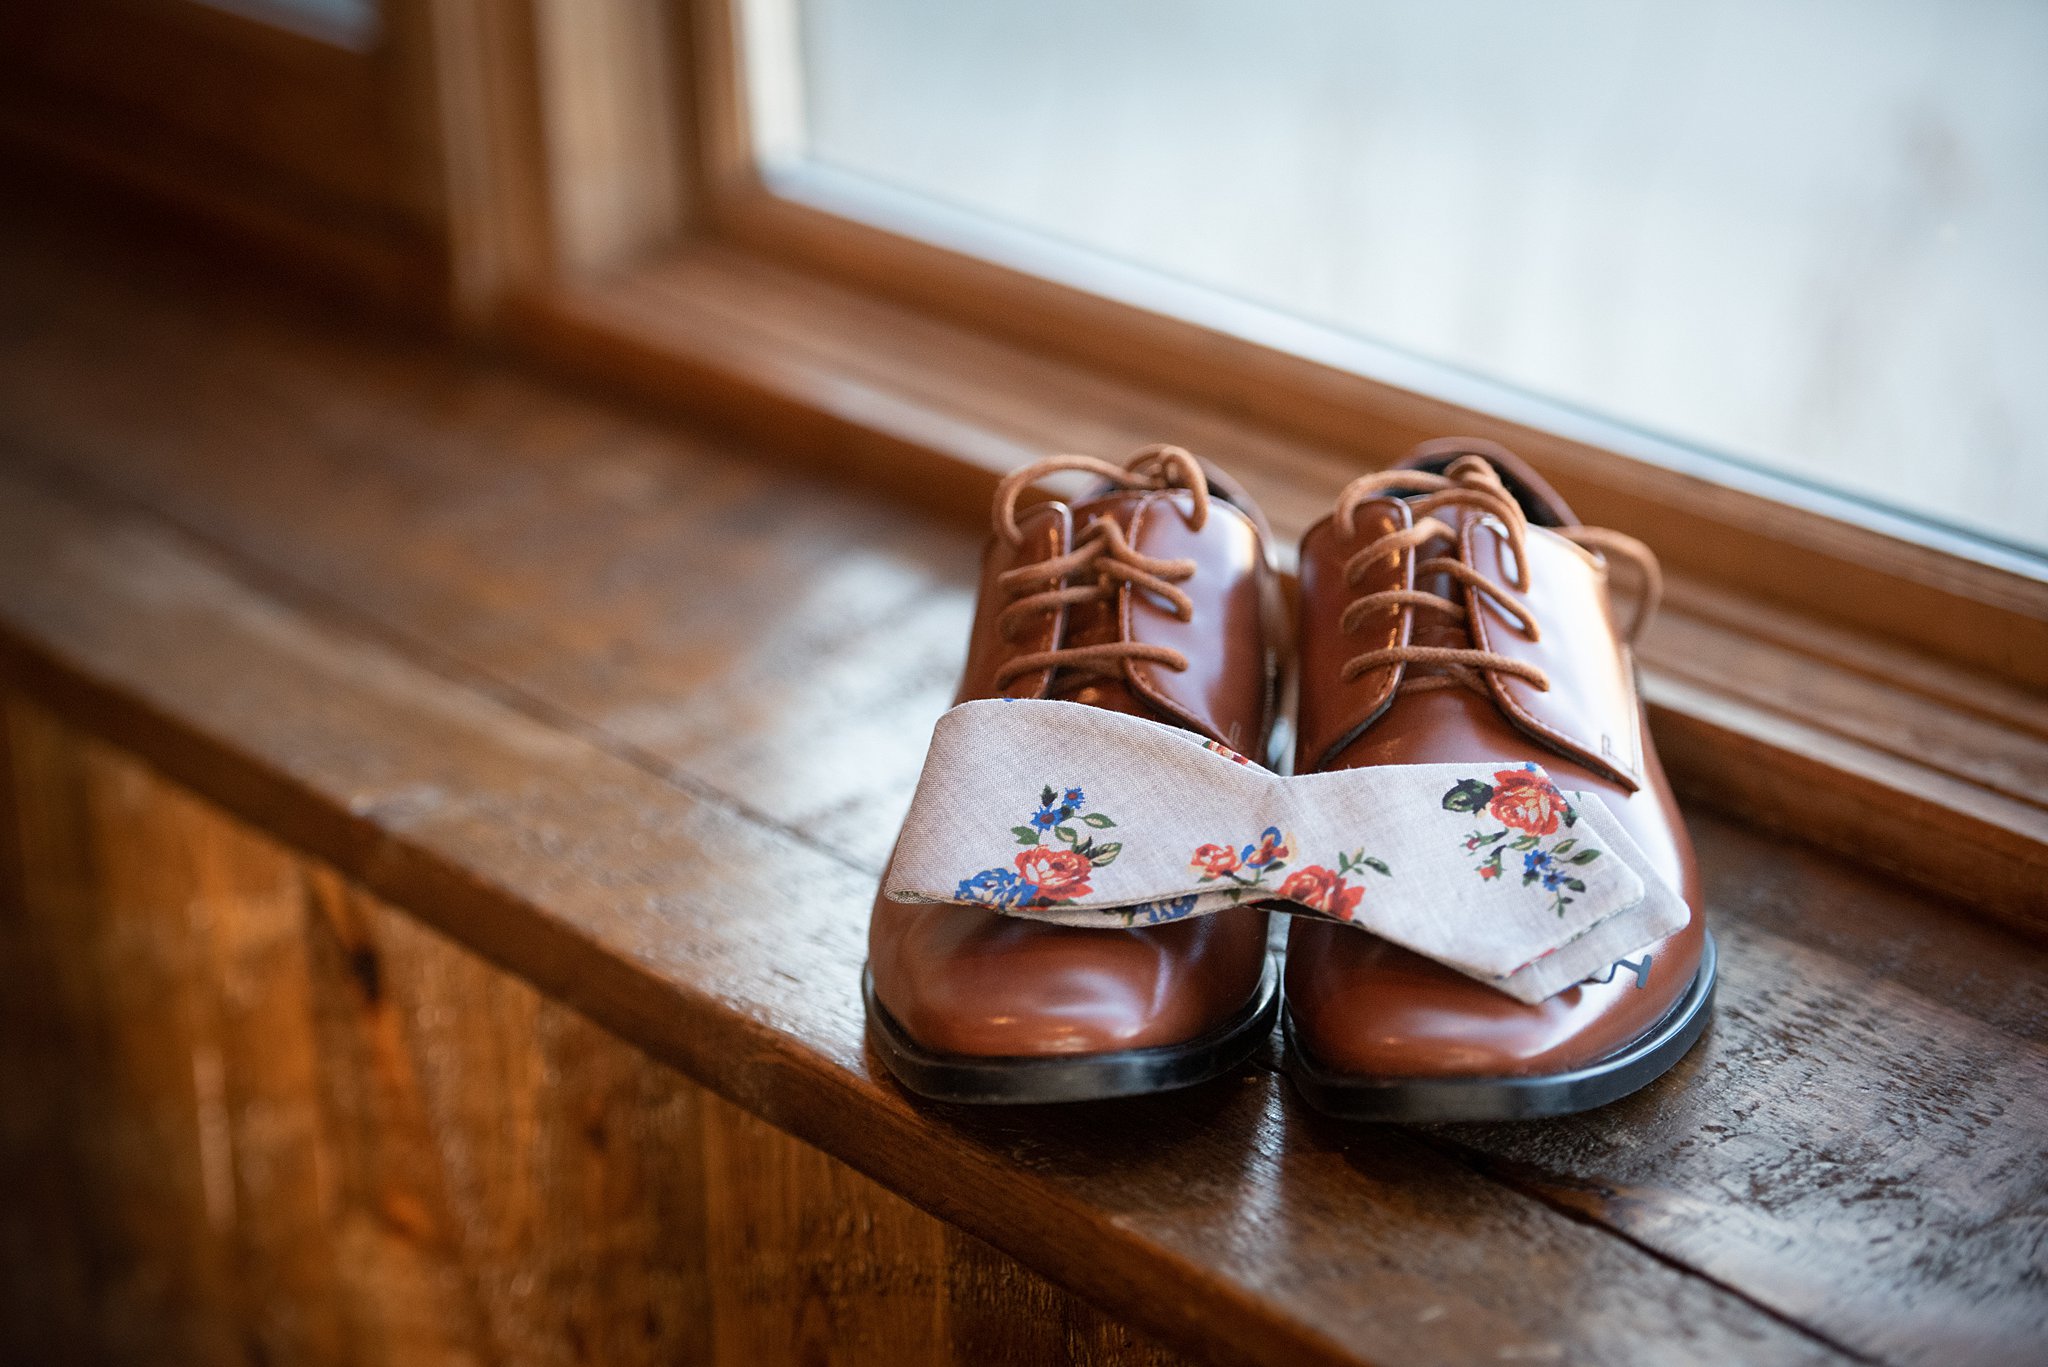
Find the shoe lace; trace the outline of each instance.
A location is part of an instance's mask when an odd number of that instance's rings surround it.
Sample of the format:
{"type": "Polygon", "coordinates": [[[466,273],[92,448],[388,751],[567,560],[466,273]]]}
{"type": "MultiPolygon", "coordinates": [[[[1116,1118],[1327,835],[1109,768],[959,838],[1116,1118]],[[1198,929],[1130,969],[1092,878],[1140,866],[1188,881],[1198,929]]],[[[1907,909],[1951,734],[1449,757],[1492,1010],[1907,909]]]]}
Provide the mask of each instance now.
{"type": "MultiPolygon", "coordinates": [[[[997,587],[1012,597],[994,623],[1005,641],[1011,641],[1019,624],[1037,615],[1082,603],[1112,599],[1125,583],[1138,587],[1169,603],[1181,622],[1193,618],[1193,600],[1176,585],[1196,572],[1194,560],[1150,557],[1137,553],[1114,517],[1094,516],[1067,552],[1006,571],[997,578],[997,587]]],[[[1027,487],[1050,474],[1075,471],[1096,475],[1122,489],[1186,488],[1194,496],[1190,526],[1198,531],[1207,521],[1210,498],[1205,474],[1194,456],[1178,446],[1156,445],[1139,450],[1124,467],[1084,455],[1057,455],[1036,461],[1009,474],[998,486],[994,507],[995,532],[1014,546],[1024,538],[1016,520],[1017,500],[1027,487]]],[[[1020,676],[1044,669],[1074,669],[1113,676],[1127,660],[1142,659],[1182,672],[1190,664],[1182,652],[1163,646],[1121,640],[1033,652],[1006,662],[993,680],[998,689],[1020,676]]]]}
{"type": "MultiPolygon", "coordinates": [[[[1442,508],[1463,507],[1494,516],[1503,526],[1513,558],[1516,590],[1528,591],[1527,516],[1518,500],[1505,488],[1491,462],[1469,453],[1456,459],[1443,475],[1405,469],[1380,472],[1355,479],[1339,496],[1335,519],[1347,540],[1355,535],[1356,510],[1363,501],[1392,489],[1424,491],[1410,500],[1414,524],[1379,536],[1348,559],[1343,570],[1347,586],[1355,589],[1368,569],[1385,558],[1447,544],[1451,553],[1430,555],[1415,565],[1416,578],[1438,573],[1491,599],[1532,642],[1542,639],[1539,624],[1527,606],[1512,599],[1506,589],[1459,558],[1455,528],[1433,515],[1442,508]]],[[[1486,672],[1522,677],[1543,692],[1551,688],[1547,673],[1535,664],[1476,647],[1406,644],[1366,652],[1348,659],[1339,676],[1346,682],[1388,664],[1431,666],[1442,672],[1425,675],[1405,673],[1398,691],[1415,692],[1462,686],[1487,695],[1486,672]]],[[[1632,647],[1654,612],[1662,593],[1661,572],[1655,555],[1640,540],[1615,530],[1577,525],[1552,530],[1583,548],[1631,565],[1638,578],[1638,602],[1624,635],[1632,647]]],[[[1341,632],[1354,632],[1369,612],[1388,606],[1406,606],[1440,612],[1469,630],[1467,605],[1427,590],[1395,588],[1362,595],[1349,603],[1339,622],[1341,632]]]]}

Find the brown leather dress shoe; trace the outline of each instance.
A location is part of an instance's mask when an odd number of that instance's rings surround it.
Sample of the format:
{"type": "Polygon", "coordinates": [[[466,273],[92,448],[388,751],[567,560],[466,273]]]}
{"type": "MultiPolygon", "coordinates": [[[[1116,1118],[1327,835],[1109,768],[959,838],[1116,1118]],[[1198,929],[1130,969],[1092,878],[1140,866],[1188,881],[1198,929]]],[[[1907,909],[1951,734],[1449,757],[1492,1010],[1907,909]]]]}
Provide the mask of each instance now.
{"type": "MultiPolygon", "coordinates": [[[[1716,971],[1689,840],[1644,725],[1629,647],[1615,621],[1608,583],[1610,561],[1633,561],[1643,585],[1636,626],[1653,610],[1658,578],[1653,556],[1631,537],[1581,526],[1555,492],[1517,457],[1489,441],[1451,439],[1423,444],[1393,470],[1355,481],[1302,541],[1298,772],[1451,761],[1539,762],[1561,788],[1597,792],[1693,912],[1686,927],[1606,975],[1532,1006],[1358,929],[1303,917],[1290,924],[1286,964],[1287,1067],[1302,1093],[1318,1108],[1352,1118],[1406,1120],[1496,1119],[1565,1113],[1603,1104],[1642,1086],[1672,1066],[1705,1028],[1716,971]]],[[[1489,855],[1483,812],[1477,813],[1475,867],[1489,855]]]]}
{"type": "MultiPolygon", "coordinates": [[[[1130,713],[1191,730],[1245,754],[1263,755],[1272,725],[1282,611],[1264,521],[1234,483],[1177,448],[1150,448],[1122,468],[1085,457],[1058,457],[1018,470],[999,489],[964,677],[956,701],[996,697],[1061,699],[1130,713]],[[1018,497],[1032,481],[1060,471],[1083,471],[1102,482],[1090,497],[1017,511],[1018,497]]],[[[1277,1007],[1277,981],[1266,952],[1266,914],[1250,907],[1144,929],[1083,929],[1006,916],[980,906],[907,905],[878,899],[871,920],[866,991],[871,1040],[890,1071],[915,1093],[955,1102],[1044,1102],[1120,1096],[1193,1084],[1236,1068],[1269,1034],[1277,1007]]]]}

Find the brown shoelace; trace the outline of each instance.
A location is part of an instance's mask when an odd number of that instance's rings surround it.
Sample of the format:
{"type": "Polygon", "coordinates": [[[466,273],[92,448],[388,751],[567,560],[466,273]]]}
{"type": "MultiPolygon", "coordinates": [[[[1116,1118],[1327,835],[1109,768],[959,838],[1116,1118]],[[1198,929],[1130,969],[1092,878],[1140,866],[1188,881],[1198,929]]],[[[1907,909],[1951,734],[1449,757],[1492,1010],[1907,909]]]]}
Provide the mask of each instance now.
{"type": "MultiPolygon", "coordinates": [[[[1082,603],[1113,598],[1123,584],[1135,585],[1170,604],[1182,622],[1192,619],[1193,601],[1176,585],[1196,572],[1194,560],[1147,557],[1135,551],[1115,519],[1098,516],[1081,532],[1068,552],[1002,573],[996,586],[1013,597],[995,621],[1005,641],[1013,639],[1018,624],[1040,614],[1082,603]]],[[[1016,519],[1017,502],[1024,489],[1047,475],[1073,470],[1096,475],[1123,489],[1186,488],[1193,496],[1191,526],[1197,531],[1206,523],[1209,507],[1207,480],[1197,460],[1183,448],[1161,445],[1142,449],[1123,467],[1083,455],[1059,455],[1037,461],[1009,474],[999,485],[994,504],[994,531],[1014,546],[1023,540],[1016,519]]],[[[1144,659],[1179,671],[1188,668],[1187,656],[1171,648],[1126,641],[1114,641],[1034,652],[1007,662],[993,680],[999,690],[1019,676],[1045,669],[1074,669],[1114,676],[1129,659],[1144,659]]]]}
{"type": "MultiPolygon", "coordinates": [[[[1532,642],[1540,639],[1540,626],[1527,607],[1514,601],[1504,588],[1458,558],[1456,530],[1433,515],[1439,509],[1458,505],[1495,517],[1504,527],[1514,563],[1517,591],[1529,590],[1526,553],[1527,516],[1489,461],[1473,454],[1455,460],[1444,475],[1408,470],[1383,471],[1354,480],[1339,496],[1335,521],[1347,540],[1355,534],[1355,515],[1361,502],[1390,490],[1422,490],[1422,497],[1410,499],[1414,525],[1379,536],[1348,559],[1344,571],[1347,585],[1356,588],[1367,568],[1380,559],[1445,541],[1452,550],[1417,562],[1416,578],[1439,573],[1490,598],[1532,642]]],[[[1551,686],[1547,674],[1537,665],[1474,647],[1409,645],[1366,652],[1348,660],[1339,675],[1346,683],[1371,670],[1391,664],[1433,666],[1443,672],[1429,675],[1404,674],[1401,692],[1461,686],[1488,694],[1484,673],[1501,673],[1523,678],[1544,692],[1551,686]]],[[[1640,577],[1640,599],[1625,635],[1632,646],[1661,598],[1661,573],[1655,555],[1637,539],[1613,530],[1575,525],[1554,530],[1589,551],[1630,562],[1640,577]]],[[[1399,605],[1440,612],[1469,628],[1467,606],[1444,596],[1419,589],[1387,589],[1353,599],[1340,619],[1340,630],[1350,633],[1376,608],[1399,605]]]]}

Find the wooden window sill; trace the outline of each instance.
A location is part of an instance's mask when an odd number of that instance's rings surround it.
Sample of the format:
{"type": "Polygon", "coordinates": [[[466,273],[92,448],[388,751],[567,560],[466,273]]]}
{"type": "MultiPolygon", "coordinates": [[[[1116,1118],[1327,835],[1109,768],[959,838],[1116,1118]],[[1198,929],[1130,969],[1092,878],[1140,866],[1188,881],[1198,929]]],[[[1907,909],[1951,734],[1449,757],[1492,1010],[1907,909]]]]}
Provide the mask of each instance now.
{"type": "MultiPolygon", "coordinates": [[[[2048,950],[1886,877],[1697,808],[1692,818],[1726,966],[1717,1024],[1669,1080],[1604,1112],[1533,1126],[1347,1129],[1307,1114],[1268,1065],[1200,1091],[1106,1109],[1000,1116],[910,1105],[865,1054],[857,983],[868,900],[964,640],[977,533],[946,517],[778,470],[726,438],[687,433],[353,317],[291,301],[222,269],[8,227],[0,241],[0,451],[0,680],[440,929],[659,1059],[1163,1340],[1200,1356],[1250,1362],[1946,1359],[2019,1355],[2048,1322],[2028,1239],[2048,1097],[2048,950]]],[[[2040,892],[2028,753],[1970,731],[1982,758],[1941,770],[1853,718],[1960,695],[1996,726],[2014,699],[1934,663],[1780,624],[1779,650],[1683,670],[1666,657],[1766,648],[1769,631],[1731,640],[1712,595],[1688,592],[1650,657],[1660,736],[1694,793],[1795,825],[1913,819],[1915,785],[1965,785],[1981,820],[1944,829],[2040,892]],[[1826,745],[1858,757],[1879,800],[1845,813],[1779,793],[1826,745]],[[1818,654],[1865,659],[1826,726],[1771,676],[1818,654]],[[1716,726],[1755,745],[1751,778],[1722,760],[1686,756],[1716,726]]],[[[1042,409],[919,393],[884,335],[827,362],[762,319],[704,331],[694,351],[634,352],[616,328],[588,341],[826,458],[920,457],[906,478],[970,503],[989,472],[1053,434],[1042,409]],[[981,441],[980,480],[950,454],[981,441]]],[[[1190,421],[1105,386],[1095,447],[1169,435],[1248,455],[1283,527],[1307,520],[1334,473],[1310,451],[1190,421]]]]}

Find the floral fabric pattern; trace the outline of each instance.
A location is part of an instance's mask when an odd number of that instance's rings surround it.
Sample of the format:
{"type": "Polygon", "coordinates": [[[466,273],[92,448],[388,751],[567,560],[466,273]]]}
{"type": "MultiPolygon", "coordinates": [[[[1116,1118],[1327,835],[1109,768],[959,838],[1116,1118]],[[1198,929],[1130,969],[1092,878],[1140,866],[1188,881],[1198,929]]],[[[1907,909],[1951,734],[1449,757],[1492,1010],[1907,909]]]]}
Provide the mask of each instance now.
{"type": "MultiPolygon", "coordinates": [[[[1098,843],[1092,832],[1114,828],[1117,823],[1104,813],[1084,813],[1085,789],[1043,787],[1037,809],[1027,822],[1011,828],[1014,839],[1028,847],[1014,857],[1014,868],[986,868],[959,881],[954,901],[1005,910],[1041,909],[1091,896],[1093,871],[1114,862],[1123,851],[1121,842],[1098,843]]],[[[1349,880],[1366,870],[1391,878],[1389,864],[1360,850],[1339,854],[1336,869],[1312,864],[1286,874],[1294,842],[1277,827],[1268,827],[1243,844],[1202,844],[1194,850],[1189,863],[1200,884],[1222,883],[1231,903],[1257,899],[1282,899],[1340,920],[1353,920],[1366,888],[1349,880]]],[[[1154,924],[1181,918],[1193,912],[1202,894],[1192,893],[1127,906],[1126,924],[1154,924]]]]}
{"type": "Polygon", "coordinates": [[[1229,759],[1236,764],[1249,766],[1252,762],[1249,758],[1218,742],[1208,739],[1202,739],[1200,743],[1204,749],[1229,759]]]}
{"type": "Polygon", "coordinates": [[[1201,884],[1223,882],[1234,900],[1242,900],[1254,892],[1294,902],[1311,910],[1345,921],[1353,919],[1365,889],[1345,881],[1354,873],[1367,869],[1391,877],[1389,865],[1377,858],[1365,856],[1362,850],[1339,856],[1337,870],[1313,864],[1296,870],[1275,885],[1267,881],[1286,871],[1295,841],[1276,827],[1266,827],[1255,840],[1241,845],[1202,844],[1195,849],[1189,863],[1201,884]]]}
{"type": "Polygon", "coordinates": [[[1602,851],[1571,835],[1543,847],[1543,839],[1576,825],[1580,817],[1551,780],[1532,764],[1495,772],[1492,785],[1476,779],[1462,780],[1443,795],[1442,806],[1448,811],[1475,814],[1483,812],[1503,827],[1489,832],[1482,824],[1465,838],[1464,847],[1469,854],[1492,847],[1474,868],[1481,880],[1491,881],[1503,878],[1504,861],[1512,855],[1521,855],[1521,886],[1538,885],[1551,896],[1550,907],[1561,918],[1574,899],[1569,893],[1585,893],[1586,882],[1570,870],[1590,865],[1601,857],[1602,851]]]}
{"type": "Polygon", "coordinates": [[[1092,832],[1114,828],[1117,822],[1102,812],[1082,814],[1086,792],[1080,787],[1055,788],[1049,785],[1041,789],[1037,810],[1023,823],[1010,829],[1017,843],[1029,847],[1014,857],[1014,869],[988,868],[960,881],[954,900],[1008,910],[1043,908],[1091,895],[1090,876],[1096,868],[1111,864],[1122,851],[1121,842],[1097,843],[1092,832]],[[1073,823],[1077,820],[1090,833],[1082,834],[1073,823]]]}
{"type": "Polygon", "coordinates": [[[1081,929],[1120,932],[1250,907],[1346,922],[1531,1003],[1628,960],[1687,922],[1690,914],[1655,855],[1647,855],[1598,795],[1564,791],[1539,765],[1516,759],[1375,767],[1286,778],[1190,732],[1139,717],[1057,700],[1007,699],[964,702],[941,718],[882,890],[894,902],[964,906],[1081,929]]]}
{"type": "Polygon", "coordinates": [[[1147,925],[1160,924],[1186,918],[1194,912],[1199,901],[1199,894],[1190,893],[1179,897],[1162,899],[1135,904],[1127,909],[1124,919],[1127,925],[1143,924],[1147,925]]]}
{"type": "Polygon", "coordinates": [[[1202,844],[1191,855],[1190,867],[1199,872],[1199,882],[1206,883],[1223,880],[1240,890],[1262,887],[1267,876],[1282,871],[1291,852],[1289,839],[1276,827],[1267,827],[1254,841],[1243,845],[1202,844]]]}

